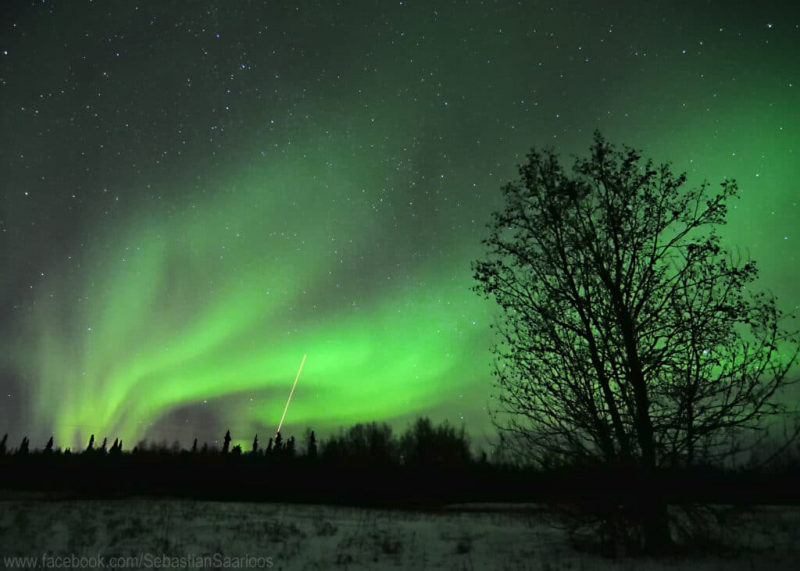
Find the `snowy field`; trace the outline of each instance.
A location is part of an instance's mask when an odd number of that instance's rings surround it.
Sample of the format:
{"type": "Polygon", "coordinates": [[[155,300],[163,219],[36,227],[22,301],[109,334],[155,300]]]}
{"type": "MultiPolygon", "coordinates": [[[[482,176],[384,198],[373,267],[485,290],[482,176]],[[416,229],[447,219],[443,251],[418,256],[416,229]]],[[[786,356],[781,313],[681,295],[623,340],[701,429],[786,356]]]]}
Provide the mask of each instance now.
{"type": "Polygon", "coordinates": [[[515,510],[501,506],[482,510],[455,508],[438,513],[388,511],[368,509],[280,504],[219,503],[182,500],[52,501],[0,499],[0,564],[5,568],[81,567],[86,568],[266,568],[286,570],[368,569],[539,570],[722,570],[800,569],[800,508],[770,508],[751,516],[735,531],[740,548],[735,556],[703,555],[656,561],[629,558],[614,561],[572,549],[565,533],[549,524],[536,510],[515,510]],[[10,557],[39,558],[12,561],[10,557]]]}

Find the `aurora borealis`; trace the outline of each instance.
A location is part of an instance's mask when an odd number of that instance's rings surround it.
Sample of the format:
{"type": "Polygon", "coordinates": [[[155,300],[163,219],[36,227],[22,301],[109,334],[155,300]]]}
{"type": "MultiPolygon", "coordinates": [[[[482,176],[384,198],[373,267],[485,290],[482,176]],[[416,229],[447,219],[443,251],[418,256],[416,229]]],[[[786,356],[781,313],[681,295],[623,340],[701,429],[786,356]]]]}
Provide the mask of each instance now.
{"type": "Polygon", "coordinates": [[[500,189],[531,146],[553,146],[565,156],[586,153],[594,129],[688,172],[690,185],[736,177],[743,197],[731,206],[724,238],[760,263],[761,285],[777,295],[784,310],[799,307],[800,188],[800,17],[787,3],[673,2],[512,2],[490,2],[66,2],[12,2],[0,8],[0,193],[0,340],[0,431],[41,440],[53,432],[61,446],[78,445],[92,433],[133,443],[140,438],[214,440],[230,428],[237,442],[274,431],[302,356],[309,354],[285,424],[298,437],[306,425],[323,432],[351,422],[377,420],[400,424],[421,414],[462,424],[477,438],[491,431],[488,417],[493,308],[472,292],[470,261],[481,255],[485,224],[500,199],[500,189]]]}

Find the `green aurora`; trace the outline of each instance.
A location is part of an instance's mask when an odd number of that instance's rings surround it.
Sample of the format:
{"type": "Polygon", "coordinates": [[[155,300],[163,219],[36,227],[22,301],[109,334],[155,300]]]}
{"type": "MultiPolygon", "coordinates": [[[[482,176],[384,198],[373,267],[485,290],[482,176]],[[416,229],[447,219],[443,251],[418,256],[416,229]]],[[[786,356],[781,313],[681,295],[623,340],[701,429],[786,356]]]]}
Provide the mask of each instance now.
{"type": "Polygon", "coordinates": [[[565,158],[586,152],[594,129],[688,172],[690,185],[736,177],[743,196],[731,207],[725,240],[759,262],[762,286],[776,294],[787,311],[800,306],[800,266],[797,259],[800,181],[800,24],[765,6],[695,15],[691,7],[625,8],[602,15],[587,1],[563,10],[532,6],[461,7],[434,13],[423,4],[333,12],[301,3],[305,15],[262,13],[256,7],[164,14],[151,5],[132,15],[118,7],[103,13],[81,3],[59,5],[62,15],[34,7],[3,23],[2,132],[20,134],[2,143],[2,257],[5,276],[0,284],[2,357],[0,431],[41,438],[52,432],[62,446],[82,446],[91,433],[132,444],[141,438],[215,440],[229,427],[240,444],[274,432],[301,358],[309,354],[283,430],[299,436],[306,425],[324,432],[357,421],[384,420],[400,426],[419,414],[464,424],[475,438],[490,434],[492,307],[471,291],[471,261],[482,254],[483,226],[501,198],[499,189],[531,146],[554,146],[565,158]]]}
{"type": "Polygon", "coordinates": [[[469,255],[457,256],[451,267],[418,265],[411,276],[366,276],[359,270],[381,221],[332,198],[326,187],[349,185],[303,162],[302,167],[288,159],[277,169],[251,169],[214,197],[190,205],[177,217],[135,216],[130,228],[113,230],[96,240],[97,248],[85,254],[95,262],[75,275],[66,270],[55,270],[60,279],[40,283],[40,300],[23,336],[36,344],[13,352],[23,358],[17,365],[41,380],[36,387],[36,424],[53,422],[53,431],[83,442],[90,430],[131,440],[144,432],[142,424],[179,406],[205,404],[214,399],[240,394],[248,397],[222,407],[221,417],[236,419],[234,425],[275,428],[302,354],[310,354],[287,423],[337,423],[424,413],[453,393],[486,380],[488,369],[476,369],[472,348],[484,331],[486,308],[464,285],[469,283],[469,255]],[[63,291],[83,292],[79,302],[65,310],[63,291]],[[380,295],[357,294],[366,288],[380,295]]]}

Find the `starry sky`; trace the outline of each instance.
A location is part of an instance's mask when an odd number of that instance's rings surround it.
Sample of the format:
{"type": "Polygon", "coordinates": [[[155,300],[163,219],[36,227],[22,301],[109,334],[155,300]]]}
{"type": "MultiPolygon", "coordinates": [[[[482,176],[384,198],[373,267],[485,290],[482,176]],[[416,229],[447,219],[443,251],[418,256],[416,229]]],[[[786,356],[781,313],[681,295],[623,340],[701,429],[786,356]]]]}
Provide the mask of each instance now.
{"type": "Polygon", "coordinates": [[[229,427],[238,442],[274,432],[303,354],[308,355],[283,431],[299,435],[307,425],[322,433],[357,421],[382,420],[401,428],[419,414],[465,426],[475,439],[491,436],[491,325],[496,310],[471,291],[471,261],[480,256],[489,214],[500,205],[500,189],[532,146],[556,148],[565,158],[586,153],[594,130],[688,173],[690,185],[736,177],[743,195],[730,209],[725,241],[760,262],[761,286],[775,293],[786,311],[800,306],[800,205],[800,12],[788,2],[690,1],[296,1],[175,2],[70,1],[3,2],[0,18],[0,358],[0,432],[74,446],[95,433],[133,443],[141,438],[215,441],[229,427]]]}

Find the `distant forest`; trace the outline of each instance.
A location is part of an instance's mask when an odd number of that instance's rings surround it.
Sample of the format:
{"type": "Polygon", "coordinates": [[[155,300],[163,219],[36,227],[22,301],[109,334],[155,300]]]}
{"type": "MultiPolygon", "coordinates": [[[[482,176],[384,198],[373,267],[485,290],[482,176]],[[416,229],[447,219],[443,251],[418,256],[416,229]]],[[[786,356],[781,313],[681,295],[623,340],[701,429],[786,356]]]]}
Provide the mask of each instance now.
{"type": "MultiPolygon", "coordinates": [[[[318,442],[314,431],[307,431],[299,444],[293,436],[284,439],[280,433],[263,444],[256,435],[249,447],[231,446],[232,434],[226,432],[221,448],[194,441],[189,447],[143,442],[126,449],[119,440],[98,442],[93,434],[83,451],[59,450],[51,439],[40,449],[34,449],[25,437],[16,449],[9,446],[7,434],[0,442],[0,490],[45,492],[56,497],[123,497],[132,495],[167,496],[220,500],[311,502],[408,507],[434,507],[457,502],[575,502],[596,508],[635,500],[638,477],[646,478],[628,467],[581,461],[564,462],[553,459],[526,465],[503,453],[502,446],[489,457],[486,453],[472,454],[467,433],[446,423],[438,425],[421,417],[399,436],[385,423],[357,424],[318,442]]],[[[797,481],[800,476],[800,447],[767,454],[762,446],[761,453],[736,468],[712,464],[663,470],[656,475],[661,490],[671,503],[800,503],[797,481]]]]}

